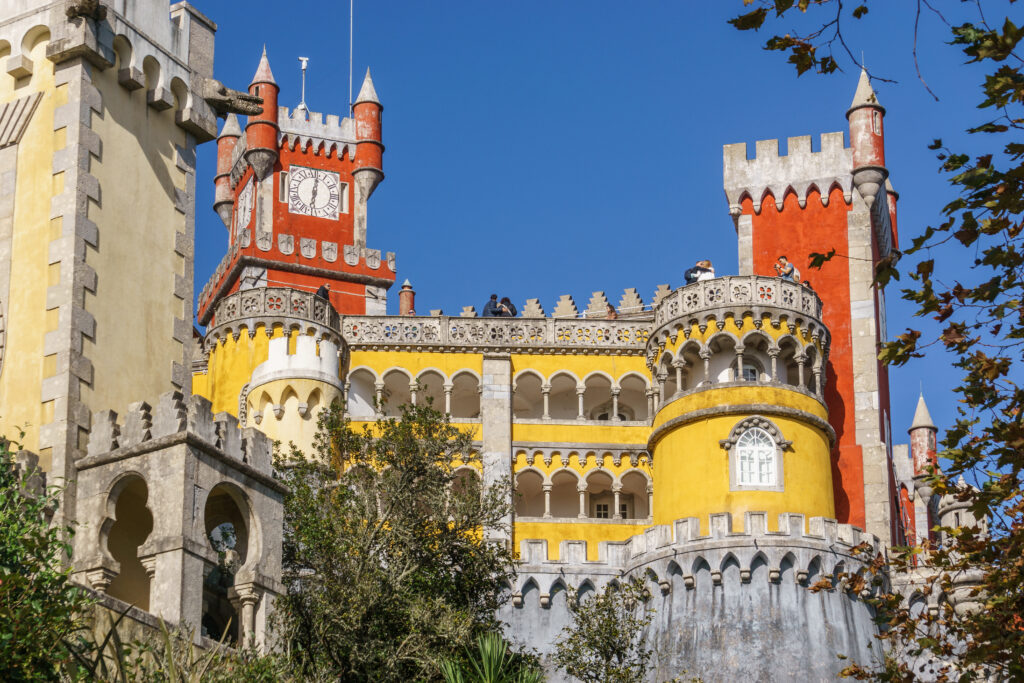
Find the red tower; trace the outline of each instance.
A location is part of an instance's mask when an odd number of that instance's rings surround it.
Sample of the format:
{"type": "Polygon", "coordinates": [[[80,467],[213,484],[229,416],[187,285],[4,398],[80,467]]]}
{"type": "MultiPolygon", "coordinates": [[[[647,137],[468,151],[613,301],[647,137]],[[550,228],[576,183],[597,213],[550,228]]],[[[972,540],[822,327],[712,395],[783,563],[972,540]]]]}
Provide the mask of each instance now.
{"type": "Polygon", "coordinates": [[[263,112],[248,119],[243,134],[234,115],[228,117],[218,140],[218,164],[214,207],[229,230],[229,250],[199,296],[198,321],[205,326],[212,321],[218,300],[242,288],[273,286],[315,291],[323,284],[329,284],[331,303],[340,314],[384,314],[387,292],[395,281],[395,256],[366,247],[367,201],[384,176],[382,166],[381,106],[368,70],[353,109],[353,117],[326,116],[297,107],[293,112],[277,105],[279,92],[265,49],[248,92],[263,98],[263,112]]]}
{"type": "Polygon", "coordinates": [[[783,255],[796,265],[824,301],[824,320],[832,333],[825,393],[830,422],[837,436],[833,449],[833,483],[838,521],[858,525],[886,540],[900,538],[898,500],[892,463],[888,376],[886,368],[877,360],[878,346],[886,338],[884,294],[873,285],[874,264],[890,253],[895,243],[895,193],[888,184],[884,153],[883,107],[879,104],[866,73],[862,73],[848,116],[851,146],[844,147],[842,133],[822,134],[819,151],[812,151],[811,136],[789,138],[787,155],[779,155],[778,140],[757,141],[755,159],[748,159],[746,144],[727,145],[724,151],[725,189],[738,234],[740,274],[775,275],[772,265],[783,255]],[[827,253],[834,248],[837,255],[816,271],[809,268],[811,253],[827,253]]]}

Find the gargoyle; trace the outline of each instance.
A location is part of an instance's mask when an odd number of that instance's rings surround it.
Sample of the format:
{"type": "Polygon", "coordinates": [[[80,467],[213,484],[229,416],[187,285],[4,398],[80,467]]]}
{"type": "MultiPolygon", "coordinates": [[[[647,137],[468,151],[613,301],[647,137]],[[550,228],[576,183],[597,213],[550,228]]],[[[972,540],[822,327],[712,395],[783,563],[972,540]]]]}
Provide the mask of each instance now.
{"type": "Polygon", "coordinates": [[[263,98],[240,91],[228,88],[216,79],[206,77],[202,82],[202,97],[219,116],[223,117],[230,113],[239,114],[249,116],[260,114],[263,110],[263,98]]]}
{"type": "Polygon", "coordinates": [[[81,17],[91,18],[96,21],[103,21],[106,16],[107,8],[98,0],[69,0],[65,9],[66,16],[70,19],[81,17]]]}

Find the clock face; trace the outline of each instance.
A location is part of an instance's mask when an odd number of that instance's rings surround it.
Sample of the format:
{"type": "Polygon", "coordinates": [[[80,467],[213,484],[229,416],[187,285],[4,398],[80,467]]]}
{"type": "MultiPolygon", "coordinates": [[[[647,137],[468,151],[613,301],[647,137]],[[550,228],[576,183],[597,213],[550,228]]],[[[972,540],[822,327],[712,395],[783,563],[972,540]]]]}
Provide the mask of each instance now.
{"type": "Polygon", "coordinates": [[[323,218],[337,219],[341,203],[341,185],[338,174],[322,170],[293,166],[288,174],[289,182],[288,204],[290,212],[323,218]]]}
{"type": "Polygon", "coordinates": [[[252,179],[250,178],[246,185],[240,193],[238,197],[236,212],[236,232],[239,233],[244,229],[248,227],[251,221],[254,196],[254,184],[252,179]]]}

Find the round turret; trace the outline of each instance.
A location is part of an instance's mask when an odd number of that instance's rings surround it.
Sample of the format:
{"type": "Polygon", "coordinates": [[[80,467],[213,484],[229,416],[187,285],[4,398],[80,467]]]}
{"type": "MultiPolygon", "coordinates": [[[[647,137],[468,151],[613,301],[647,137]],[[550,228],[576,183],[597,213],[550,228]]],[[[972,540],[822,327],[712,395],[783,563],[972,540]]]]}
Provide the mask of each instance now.
{"type": "Polygon", "coordinates": [[[868,205],[871,206],[875,197],[888,177],[888,171],[885,166],[884,139],[883,123],[885,110],[880,104],[870,83],[870,79],[866,71],[862,69],[857,89],[847,116],[849,122],[853,164],[854,184],[868,205]]]}
{"type": "Polygon", "coordinates": [[[234,113],[229,113],[226,118],[224,126],[217,140],[217,174],[214,179],[215,189],[215,200],[213,207],[229,230],[231,226],[233,200],[230,183],[230,176],[233,154],[241,133],[237,117],[234,113]]]}
{"type": "Polygon", "coordinates": [[[262,180],[272,171],[278,156],[278,100],[279,88],[272,74],[265,47],[258,68],[249,87],[250,94],[263,98],[263,109],[260,114],[249,117],[246,127],[246,159],[253,168],[258,178],[262,180]]]}
{"type": "Polygon", "coordinates": [[[655,464],[654,524],[665,524],[684,517],[706,517],[725,510],[737,517],[748,511],[767,511],[772,519],[784,511],[831,518],[835,514],[830,453],[835,437],[823,399],[829,335],[821,320],[821,300],[808,288],[776,278],[746,276],[712,279],[683,287],[661,299],[656,308],[655,329],[648,340],[648,364],[657,389],[655,418],[648,446],[655,464]]]}

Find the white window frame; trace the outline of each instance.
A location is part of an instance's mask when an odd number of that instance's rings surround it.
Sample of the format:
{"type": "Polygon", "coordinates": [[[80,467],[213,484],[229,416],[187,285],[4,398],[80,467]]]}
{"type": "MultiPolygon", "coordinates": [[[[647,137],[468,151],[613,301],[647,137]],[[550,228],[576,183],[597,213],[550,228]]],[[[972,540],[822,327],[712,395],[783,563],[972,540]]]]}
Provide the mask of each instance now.
{"type": "Polygon", "coordinates": [[[768,418],[755,415],[739,421],[731,430],[728,437],[720,441],[720,446],[727,451],[729,462],[730,491],[784,491],[785,474],[784,469],[784,452],[791,449],[792,442],[785,440],[779,428],[768,418]],[[743,476],[743,463],[741,459],[741,439],[752,430],[757,430],[767,436],[771,446],[771,475],[766,482],[759,481],[755,483],[745,482],[743,476]]]}

